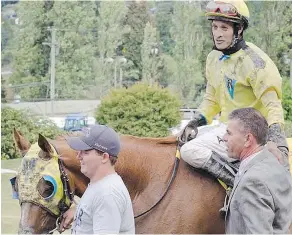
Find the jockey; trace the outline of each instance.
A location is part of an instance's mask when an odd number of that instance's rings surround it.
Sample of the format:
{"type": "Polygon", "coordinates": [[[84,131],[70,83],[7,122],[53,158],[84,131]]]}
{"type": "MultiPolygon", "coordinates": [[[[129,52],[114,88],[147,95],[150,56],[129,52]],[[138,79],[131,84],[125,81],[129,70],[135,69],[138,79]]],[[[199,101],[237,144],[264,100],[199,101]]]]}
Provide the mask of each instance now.
{"type": "Polygon", "coordinates": [[[282,83],[282,79],[277,68],[271,59],[263,51],[253,44],[244,41],[243,37],[244,31],[248,28],[249,20],[249,11],[247,6],[243,0],[216,0],[208,3],[206,10],[206,16],[211,22],[214,46],[212,51],[208,55],[206,63],[206,75],[207,83],[206,92],[203,101],[197,111],[195,112],[193,120],[189,122],[179,138],[184,144],[181,148],[181,156],[183,160],[194,167],[204,169],[227,184],[232,187],[236,171],[236,167],[232,167],[232,159],[228,158],[226,146],[223,137],[226,131],[226,124],[229,113],[238,108],[253,107],[262,113],[265,117],[269,125],[268,146],[269,150],[273,153],[286,168],[289,169],[288,154],[288,147],[283,129],[284,122],[283,109],[281,104],[282,92],[281,87],[282,83]],[[201,125],[198,129],[198,133],[196,138],[187,142],[190,136],[186,133],[188,128],[193,129],[201,125]],[[220,124],[213,126],[204,126],[212,123],[213,119],[218,114],[220,114],[220,124]]]}

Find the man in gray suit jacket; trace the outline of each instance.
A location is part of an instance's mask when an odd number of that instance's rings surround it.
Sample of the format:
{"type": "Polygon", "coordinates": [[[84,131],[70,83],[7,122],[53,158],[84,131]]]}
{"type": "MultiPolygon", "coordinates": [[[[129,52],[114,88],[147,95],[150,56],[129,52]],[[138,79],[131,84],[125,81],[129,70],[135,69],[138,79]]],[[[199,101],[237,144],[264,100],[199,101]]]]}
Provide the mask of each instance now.
{"type": "Polygon", "coordinates": [[[289,233],[289,227],[292,222],[292,179],[290,174],[268,150],[264,147],[266,143],[268,131],[268,125],[266,120],[259,112],[252,108],[244,108],[235,110],[230,113],[227,129],[224,139],[226,142],[228,155],[233,158],[239,159],[241,163],[235,179],[234,186],[230,195],[227,207],[226,219],[226,233],[240,234],[263,233],[268,234],[289,233]]]}

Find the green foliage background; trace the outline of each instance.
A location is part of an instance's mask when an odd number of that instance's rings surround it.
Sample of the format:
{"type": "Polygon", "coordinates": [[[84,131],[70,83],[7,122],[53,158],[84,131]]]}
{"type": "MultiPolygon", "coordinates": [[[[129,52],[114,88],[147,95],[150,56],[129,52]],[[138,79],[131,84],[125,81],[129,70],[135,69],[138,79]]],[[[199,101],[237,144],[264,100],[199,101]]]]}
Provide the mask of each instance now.
{"type": "MultiPolygon", "coordinates": [[[[292,138],[292,121],[285,121],[285,127],[284,125],[285,132],[285,136],[288,138],[292,138]]],[[[291,150],[290,151],[291,153],[291,150]]]]}
{"type": "Polygon", "coordinates": [[[37,142],[38,134],[40,133],[48,138],[53,139],[60,134],[64,132],[56,126],[51,120],[45,119],[38,119],[26,110],[16,110],[12,108],[8,107],[1,108],[1,159],[12,159],[20,157],[19,151],[16,149],[13,138],[13,128],[15,128],[19,131],[32,143],[37,142]]]}
{"type": "MultiPolygon", "coordinates": [[[[9,92],[13,95],[20,94],[22,101],[48,100],[50,93],[50,53],[51,33],[47,27],[56,28],[56,99],[101,99],[105,97],[97,114],[98,121],[116,127],[121,133],[148,136],[166,136],[169,128],[175,126],[180,118],[178,114],[178,105],[195,108],[200,104],[205,90],[205,61],[213,46],[210,23],[204,15],[207,1],[74,1],[41,1],[20,1],[15,4],[1,3],[2,35],[1,46],[2,66],[10,68],[13,73],[9,78],[3,76],[1,80],[2,101],[10,102],[9,92]],[[125,89],[112,91],[110,96],[105,96],[114,88],[130,87],[138,81],[167,88],[177,95],[179,101],[174,101],[155,87],[125,89]],[[14,11],[19,23],[9,16],[14,11]],[[18,84],[39,84],[17,87],[18,84]],[[8,90],[10,84],[16,88],[8,90]],[[126,58],[122,64],[122,57],[126,58]],[[135,89],[141,93],[134,93],[135,89]],[[151,53],[156,49],[157,53],[151,53]]],[[[292,4],[288,1],[246,1],[250,11],[250,24],[244,35],[245,40],[254,43],[270,56],[277,66],[283,78],[283,104],[286,122],[286,134],[290,133],[289,120],[292,121],[292,91],[287,78],[290,77],[290,65],[292,57],[292,4]]],[[[5,125],[4,147],[11,143],[10,132],[13,124],[17,123],[31,139],[35,140],[37,133],[34,126],[36,122],[21,115],[31,115],[24,112],[20,114],[10,111],[2,115],[2,130],[5,125]]],[[[14,157],[14,149],[10,154],[7,149],[8,157],[14,157]]],[[[50,127],[45,132],[50,133],[50,127]]],[[[44,129],[46,125],[38,128],[44,129]]]]}
{"type": "MultiPolygon", "coordinates": [[[[150,85],[157,83],[162,86],[169,88],[178,94],[183,105],[189,107],[196,108],[201,101],[205,88],[205,61],[213,46],[210,23],[206,18],[204,14],[207,1],[99,1],[95,2],[85,1],[21,1],[15,5],[4,4],[2,11],[2,47],[2,64],[9,64],[13,70],[12,76],[2,84],[9,85],[40,83],[42,85],[17,88],[13,92],[21,95],[22,100],[37,100],[49,98],[50,90],[48,83],[50,76],[50,51],[51,33],[47,27],[56,28],[56,98],[61,99],[100,99],[109,92],[111,88],[128,87],[136,82],[145,81],[150,85]],[[18,24],[14,23],[13,19],[6,17],[8,8],[14,10],[18,19],[18,24]],[[126,58],[126,62],[121,62],[121,57],[126,58]],[[158,53],[152,54],[154,47],[158,53]]],[[[289,1],[246,1],[250,11],[250,24],[244,35],[245,40],[256,44],[273,59],[283,77],[289,77],[292,42],[291,32],[292,26],[292,6],[289,1]]]]}
{"type": "Polygon", "coordinates": [[[283,91],[283,96],[282,103],[284,111],[285,124],[284,129],[285,127],[285,133],[287,138],[292,138],[292,87],[290,86],[290,82],[289,80],[284,78],[283,81],[283,87],[282,85],[283,91]]]}
{"type": "Polygon", "coordinates": [[[160,137],[169,135],[169,128],[175,126],[180,122],[181,118],[179,111],[180,103],[179,99],[175,96],[171,94],[169,90],[160,88],[157,86],[151,87],[146,84],[137,84],[128,89],[120,89],[114,90],[102,100],[100,105],[97,110],[96,117],[97,122],[101,124],[106,124],[123,134],[148,137],[160,137]]]}
{"type": "Polygon", "coordinates": [[[284,116],[285,120],[287,120],[292,121],[292,87],[290,85],[290,81],[287,79],[283,79],[282,91],[283,95],[282,99],[282,103],[284,111],[284,116]]]}

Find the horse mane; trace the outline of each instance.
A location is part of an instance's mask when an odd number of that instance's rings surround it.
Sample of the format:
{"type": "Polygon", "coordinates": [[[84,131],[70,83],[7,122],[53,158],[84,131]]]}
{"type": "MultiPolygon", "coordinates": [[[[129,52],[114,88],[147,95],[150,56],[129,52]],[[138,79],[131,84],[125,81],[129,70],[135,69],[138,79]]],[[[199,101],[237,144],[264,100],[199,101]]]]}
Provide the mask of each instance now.
{"type": "MultiPolygon", "coordinates": [[[[130,139],[145,140],[151,142],[153,142],[157,144],[176,144],[177,142],[177,137],[172,135],[171,136],[155,138],[151,137],[141,137],[130,135],[122,135],[120,136],[124,136],[130,139]]],[[[66,140],[67,137],[77,137],[81,135],[82,133],[81,131],[78,131],[74,132],[69,132],[65,134],[62,134],[56,137],[56,140],[66,140]]]]}
{"type": "Polygon", "coordinates": [[[169,145],[167,144],[172,145],[177,143],[177,141],[176,136],[170,136],[157,138],[149,137],[139,137],[131,135],[121,135],[124,136],[130,139],[135,140],[142,140],[142,141],[144,140],[150,142],[152,142],[154,144],[164,144],[169,145]]]}

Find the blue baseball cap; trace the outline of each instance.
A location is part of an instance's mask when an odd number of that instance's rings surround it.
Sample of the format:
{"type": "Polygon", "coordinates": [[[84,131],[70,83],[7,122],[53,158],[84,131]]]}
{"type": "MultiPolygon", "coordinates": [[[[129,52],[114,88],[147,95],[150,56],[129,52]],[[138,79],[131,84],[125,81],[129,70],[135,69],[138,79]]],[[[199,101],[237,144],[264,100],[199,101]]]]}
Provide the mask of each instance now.
{"type": "Polygon", "coordinates": [[[120,140],[118,134],[111,128],[105,125],[94,125],[92,126],[87,128],[83,130],[83,135],[79,137],[69,137],[66,139],[69,146],[73,149],[78,151],[95,149],[101,151],[101,152],[105,152],[112,156],[118,156],[118,155],[120,151],[120,140]]]}

